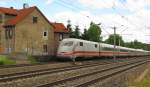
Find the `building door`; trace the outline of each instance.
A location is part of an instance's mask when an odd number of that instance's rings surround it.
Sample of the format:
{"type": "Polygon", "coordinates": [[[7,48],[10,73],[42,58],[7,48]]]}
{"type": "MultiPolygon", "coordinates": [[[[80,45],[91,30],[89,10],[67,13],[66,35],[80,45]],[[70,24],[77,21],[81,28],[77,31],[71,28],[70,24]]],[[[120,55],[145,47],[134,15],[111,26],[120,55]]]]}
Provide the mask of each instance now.
{"type": "Polygon", "coordinates": [[[48,46],[47,45],[43,45],[43,50],[44,54],[47,54],[48,52],[48,46]]]}

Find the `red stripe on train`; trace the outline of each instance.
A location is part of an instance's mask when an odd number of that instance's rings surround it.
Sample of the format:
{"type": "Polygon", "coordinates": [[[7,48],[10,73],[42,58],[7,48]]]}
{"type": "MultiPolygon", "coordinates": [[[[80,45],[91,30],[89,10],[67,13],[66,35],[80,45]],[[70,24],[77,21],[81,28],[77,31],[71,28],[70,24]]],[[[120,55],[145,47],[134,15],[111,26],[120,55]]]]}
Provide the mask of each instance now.
{"type": "Polygon", "coordinates": [[[94,55],[95,57],[95,55],[99,56],[99,54],[102,55],[110,55],[117,54],[115,55],[119,54],[117,55],[121,54],[119,55],[123,54],[121,55],[128,54],[128,52],[120,52],[106,51],[102,51],[98,52],[94,51],[75,51],[73,52],[62,52],[59,54],[57,55],[62,55],[60,54],[67,55],[84,55],[82,56],[87,55],[94,55]]]}

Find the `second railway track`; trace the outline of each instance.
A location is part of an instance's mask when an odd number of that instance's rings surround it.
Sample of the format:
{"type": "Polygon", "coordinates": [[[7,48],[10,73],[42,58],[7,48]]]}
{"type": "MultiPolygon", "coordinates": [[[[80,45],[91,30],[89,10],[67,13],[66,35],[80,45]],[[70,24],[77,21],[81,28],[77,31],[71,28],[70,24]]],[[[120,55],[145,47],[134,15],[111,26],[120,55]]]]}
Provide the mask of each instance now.
{"type": "MultiPolygon", "coordinates": [[[[6,75],[1,75],[0,78],[0,87],[31,87],[35,86],[42,87],[51,87],[55,86],[59,87],[64,86],[68,87],[73,86],[82,87],[82,85],[86,85],[87,84],[86,81],[90,81],[87,83],[92,83],[92,81],[90,80],[89,80],[84,81],[84,78],[86,78],[88,79],[88,77],[94,78],[95,80],[95,75],[99,75],[97,77],[101,76],[105,75],[105,72],[108,72],[114,69],[118,70],[118,68],[121,68],[125,66],[130,67],[130,65],[134,65],[134,64],[142,62],[145,63],[143,59],[137,58],[139,59],[135,59],[122,62],[104,63],[98,63],[84,65],[80,65],[65,67],[49,69],[35,71],[27,72],[18,73],[6,75]],[[82,84],[80,83],[81,81],[82,83],[82,84]],[[81,84],[78,84],[79,83],[81,84]],[[20,85],[21,84],[23,85],[20,85]]],[[[104,77],[100,77],[103,78],[105,78],[104,77]]],[[[106,77],[108,76],[104,76],[106,77]]]]}
{"type": "Polygon", "coordinates": [[[74,77],[67,78],[60,80],[55,81],[47,84],[43,84],[35,87],[88,87],[88,86],[97,82],[101,80],[103,80],[107,78],[112,77],[112,76],[128,70],[138,66],[146,63],[150,61],[148,60],[144,60],[146,61],[139,61],[126,64],[120,65],[119,65],[112,67],[100,70],[85,74],[77,76],[72,76],[74,77]]]}
{"type": "Polygon", "coordinates": [[[49,74],[61,72],[66,71],[79,69],[83,68],[92,67],[100,65],[102,65],[111,64],[107,62],[101,62],[99,63],[95,62],[97,63],[82,65],[78,65],[74,66],[76,65],[63,67],[58,68],[54,68],[39,70],[32,71],[17,73],[2,75],[0,75],[0,82],[4,82],[9,81],[20,79],[29,78],[37,76],[49,74]]]}
{"type": "MultiPolygon", "coordinates": [[[[86,62],[85,65],[80,64],[82,65],[73,65],[61,67],[55,68],[57,67],[53,68],[50,68],[52,67],[44,69],[36,70],[33,69],[32,71],[27,71],[12,73],[7,74],[3,74],[1,75],[0,73],[0,82],[3,82],[15,80],[25,78],[33,77],[41,75],[49,74],[53,73],[62,72],[66,70],[70,70],[82,68],[91,67],[101,65],[111,64],[115,62],[113,61],[98,61],[92,62],[94,61],[88,61],[86,65],[86,62]]],[[[123,62],[119,60],[118,60],[118,62],[123,62]]],[[[44,65],[43,63],[42,65],[44,65]]],[[[37,66],[36,64],[35,66],[37,66]]]]}

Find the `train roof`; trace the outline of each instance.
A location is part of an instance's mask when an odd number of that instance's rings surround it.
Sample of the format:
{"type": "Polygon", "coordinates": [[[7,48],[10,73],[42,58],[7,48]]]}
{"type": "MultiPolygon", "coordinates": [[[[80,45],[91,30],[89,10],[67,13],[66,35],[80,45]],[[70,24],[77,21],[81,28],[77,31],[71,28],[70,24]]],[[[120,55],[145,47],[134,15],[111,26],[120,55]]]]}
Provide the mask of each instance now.
{"type": "Polygon", "coordinates": [[[88,43],[92,43],[99,44],[97,42],[89,41],[80,39],[72,38],[65,38],[67,39],[63,39],[63,41],[80,41],[88,43]]]}
{"type": "MultiPolygon", "coordinates": [[[[103,47],[115,48],[114,47],[114,45],[106,44],[107,43],[103,43],[99,42],[101,43],[90,41],[80,39],[72,38],[65,38],[67,39],[63,39],[63,41],[80,41],[88,43],[99,44],[103,47]]],[[[135,51],[146,52],[150,52],[150,51],[146,51],[142,49],[136,49],[124,47],[120,46],[116,46],[116,48],[127,50],[131,51],[135,51]]]]}

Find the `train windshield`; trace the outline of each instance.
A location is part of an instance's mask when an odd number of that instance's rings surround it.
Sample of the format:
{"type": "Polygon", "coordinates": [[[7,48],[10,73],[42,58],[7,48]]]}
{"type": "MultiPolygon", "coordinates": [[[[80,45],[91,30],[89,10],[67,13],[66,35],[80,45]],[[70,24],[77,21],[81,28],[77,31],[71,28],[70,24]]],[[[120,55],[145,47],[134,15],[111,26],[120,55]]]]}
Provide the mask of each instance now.
{"type": "Polygon", "coordinates": [[[61,45],[64,46],[72,46],[73,45],[73,41],[67,41],[69,42],[65,42],[61,45]]]}

